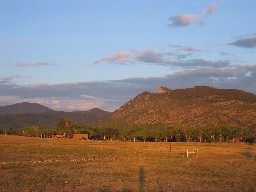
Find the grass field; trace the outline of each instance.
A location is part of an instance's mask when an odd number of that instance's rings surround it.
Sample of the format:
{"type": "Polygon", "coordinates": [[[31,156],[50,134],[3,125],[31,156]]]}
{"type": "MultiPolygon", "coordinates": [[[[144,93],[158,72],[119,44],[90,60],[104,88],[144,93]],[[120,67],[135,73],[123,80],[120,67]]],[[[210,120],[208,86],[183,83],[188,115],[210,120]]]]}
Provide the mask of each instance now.
{"type": "Polygon", "coordinates": [[[121,191],[125,192],[132,191],[256,191],[256,146],[240,143],[171,143],[171,151],[170,148],[170,143],[141,143],[110,141],[84,141],[53,139],[45,139],[2,135],[0,138],[0,191],[107,191],[121,191]],[[194,147],[199,149],[198,158],[194,157],[186,157],[187,148],[191,152],[194,147]]]}

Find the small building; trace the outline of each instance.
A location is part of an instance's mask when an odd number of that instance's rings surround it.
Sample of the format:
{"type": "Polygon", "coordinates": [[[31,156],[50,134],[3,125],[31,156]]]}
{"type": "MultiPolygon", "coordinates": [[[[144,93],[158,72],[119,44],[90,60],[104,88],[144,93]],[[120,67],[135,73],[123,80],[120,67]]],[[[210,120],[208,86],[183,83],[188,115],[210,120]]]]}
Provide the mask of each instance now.
{"type": "Polygon", "coordinates": [[[87,134],[73,134],[73,138],[71,139],[85,140],[89,140],[89,135],[87,134]]]}

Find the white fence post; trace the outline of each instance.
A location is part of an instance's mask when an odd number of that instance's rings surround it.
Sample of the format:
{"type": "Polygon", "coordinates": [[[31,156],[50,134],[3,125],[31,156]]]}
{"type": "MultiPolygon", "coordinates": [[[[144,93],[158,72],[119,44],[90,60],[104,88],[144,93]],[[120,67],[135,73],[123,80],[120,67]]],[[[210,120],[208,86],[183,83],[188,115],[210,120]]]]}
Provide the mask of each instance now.
{"type": "Polygon", "coordinates": [[[187,157],[189,157],[189,154],[196,154],[197,159],[198,157],[198,149],[196,148],[194,148],[193,151],[189,152],[187,149],[187,157]]]}

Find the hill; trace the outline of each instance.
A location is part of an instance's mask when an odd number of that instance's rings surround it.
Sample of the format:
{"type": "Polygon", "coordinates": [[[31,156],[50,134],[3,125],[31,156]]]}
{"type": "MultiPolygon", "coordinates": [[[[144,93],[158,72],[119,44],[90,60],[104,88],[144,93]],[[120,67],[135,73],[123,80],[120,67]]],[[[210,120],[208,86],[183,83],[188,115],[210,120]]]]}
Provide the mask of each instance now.
{"type": "Polygon", "coordinates": [[[112,122],[120,123],[131,126],[163,126],[167,127],[171,126],[190,127],[200,127],[222,125],[247,127],[256,126],[256,95],[239,90],[231,89],[218,89],[206,86],[196,86],[196,87],[184,89],[171,90],[167,88],[163,87],[158,88],[156,93],[143,92],[128,102],[117,110],[107,118],[107,122],[112,122]]]}
{"type": "Polygon", "coordinates": [[[36,103],[32,103],[24,102],[23,103],[19,103],[11,105],[4,106],[0,106],[0,115],[16,114],[33,113],[54,112],[53,111],[53,110],[42,105],[36,103]]]}
{"type": "Polygon", "coordinates": [[[68,118],[73,120],[75,124],[80,124],[94,122],[98,121],[107,117],[112,113],[96,108],[86,111],[65,112],[61,111],[55,111],[41,105],[33,103],[20,103],[17,104],[1,107],[0,120],[0,129],[5,128],[20,128],[32,125],[43,126],[55,126],[61,118],[68,118]]]}

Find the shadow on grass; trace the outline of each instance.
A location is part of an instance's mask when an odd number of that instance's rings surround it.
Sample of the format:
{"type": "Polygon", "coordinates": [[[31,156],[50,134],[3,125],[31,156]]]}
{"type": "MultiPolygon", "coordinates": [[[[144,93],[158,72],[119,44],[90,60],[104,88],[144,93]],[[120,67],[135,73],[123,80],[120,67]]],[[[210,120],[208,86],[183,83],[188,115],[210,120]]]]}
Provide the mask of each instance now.
{"type": "MultiPolygon", "coordinates": [[[[140,192],[144,192],[145,178],[145,171],[143,167],[140,167],[139,172],[139,179],[138,177],[139,181],[139,189],[138,191],[140,192]]],[[[134,190],[128,188],[125,188],[121,191],[124,192],[134,192],[134,190]]],[[[113,190],[105,189],[101,189],[100,192],[110,192],[113,190]]],[[[163,190],[159,190],[162,192],[163,192],[163,190]]],[[[136,191],[138,190],[135,190],[136,191]]]]}
{"type": "Polygon", "coordinates": [[[145,174],[144,173],[144,169],[145,168],[141,167],[139,173],[139,192],[143,192],[144,190],[144,186],[145,178],[144,180],[145,174]]]}

